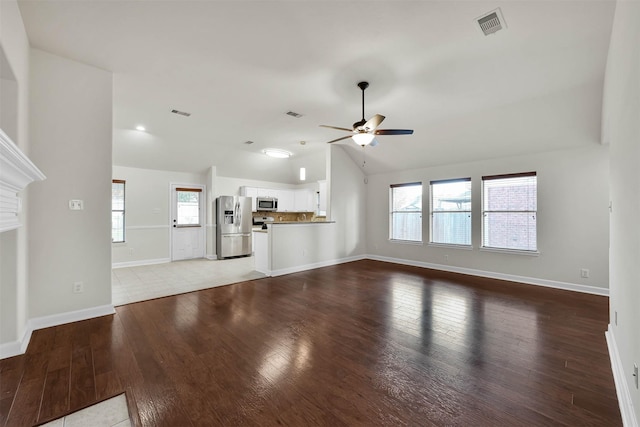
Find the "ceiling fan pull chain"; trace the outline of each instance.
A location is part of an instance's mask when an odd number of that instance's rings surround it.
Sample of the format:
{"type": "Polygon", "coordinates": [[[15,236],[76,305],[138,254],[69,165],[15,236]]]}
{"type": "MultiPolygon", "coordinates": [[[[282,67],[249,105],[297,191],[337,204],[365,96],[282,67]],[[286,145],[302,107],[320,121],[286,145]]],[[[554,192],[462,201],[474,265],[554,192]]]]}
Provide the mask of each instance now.
{"type": "Polygon", "coordinates": [[[366,163],[366,156],[365,147],[363,144],[362,148],[363,158],[362,167],[364,170],[366,163]]]}

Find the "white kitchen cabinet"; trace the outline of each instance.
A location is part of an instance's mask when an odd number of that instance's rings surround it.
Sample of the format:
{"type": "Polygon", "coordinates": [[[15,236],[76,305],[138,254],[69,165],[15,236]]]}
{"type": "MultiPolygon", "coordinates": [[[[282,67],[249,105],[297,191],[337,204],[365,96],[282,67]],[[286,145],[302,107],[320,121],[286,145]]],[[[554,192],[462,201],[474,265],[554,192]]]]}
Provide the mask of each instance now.
{"type": "Polygon", "coordinates": [[[241,196],[250,197],[252,201],[252,210],[254,213],[257,209],[256,208],[256,199],[258,195],[257,190],[257,188],[253,187],[244,186],[240,188],[240,194],[241,196]]]}
{"type": "Polygon", "coordinates": [[[278,195],[277,194],[279,190],[275,189],[257,187],[259,188],[256,188],[258,197],[269,197],[271,198],[276,197],[277,199],[278,195]]]}
{"type": "Polygon", "coordinates": [[[277,194],[278,195],[274,196],[278,198],[278,211],[283,212],[291,212],[295,210],[294,200],[294,190],[281,189],[283,190],[277,190],[277,194]]]}
{"type": "Polygon", "coordinates": [[[294,211],[301,212],[315,212],[314,201],[314,192],[309,189],[301,189],[297,190],[294,190],[294,211]]]}
{"type": "Polygon", "coordinates": [[[323,181],[318,181],[319,185],[319,200],[318,215],[326,215],[327,205],[327,184],[326,180],[321,180],[323,181]]]}

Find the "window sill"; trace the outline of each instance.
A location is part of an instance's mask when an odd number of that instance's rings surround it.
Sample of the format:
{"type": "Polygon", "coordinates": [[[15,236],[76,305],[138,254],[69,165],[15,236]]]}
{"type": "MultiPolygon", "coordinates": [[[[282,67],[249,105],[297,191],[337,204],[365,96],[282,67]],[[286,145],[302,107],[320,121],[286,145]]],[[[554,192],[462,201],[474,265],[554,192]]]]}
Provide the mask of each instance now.
{"type": "Polygon", "coordinates": [[[422,246],[424,242],[420,241],[403,240],[395,239],[389,239],[389,242],[394,243],[401,244],[418,245],[422,246]]]}
{"type": "Polygon", "coordinates": [[[441,243],[432,242],[428,243],[428,246],[433,247],[437,247],[455,249],[469,250],[473,250],[473,246],[471,245],[453,244],[441,243]]]}
{"type": "Polygon", "coordinates": [[[118,242],[112,242],[112,245],[117,247],[122,246],[126,246],[126,241],[120,241],[118,242]]]}
{"type": "Polygon", "coordinates": [[[480,247],[479,249],[480,251],[489,252],[520,255],[531,256],[536,257],[540,255],[540,251],[535,251],[520,250],[512,249],[492,248],[490,247],[480,247]]]}

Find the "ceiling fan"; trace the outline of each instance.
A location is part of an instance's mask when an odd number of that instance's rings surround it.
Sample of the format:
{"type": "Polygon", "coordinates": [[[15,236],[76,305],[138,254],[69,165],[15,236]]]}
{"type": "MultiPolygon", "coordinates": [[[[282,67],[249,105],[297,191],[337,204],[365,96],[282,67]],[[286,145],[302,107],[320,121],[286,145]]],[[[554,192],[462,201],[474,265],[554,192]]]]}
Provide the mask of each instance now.
{"type": "Polygon", "coordinates": [[[364,92],[369,86],[369,82],[363,81],[356,84],[362,90],[362,119],[354,123],[351,129],[325,125],[319,125],[322,127],[345,131],[352,133],[352,135],[342,137],[327,142],[331,143],[343,140],[349,138],[353,138],[354,142],[363,147],[367,145],[375,146],[378,142],[374,139],[376,135],[404,135],[413,134],[413,130],[407,129],[376,129],[386,117],[379,114],[374,115],[371,119],[365,121],[364,114],[364,92]]]}

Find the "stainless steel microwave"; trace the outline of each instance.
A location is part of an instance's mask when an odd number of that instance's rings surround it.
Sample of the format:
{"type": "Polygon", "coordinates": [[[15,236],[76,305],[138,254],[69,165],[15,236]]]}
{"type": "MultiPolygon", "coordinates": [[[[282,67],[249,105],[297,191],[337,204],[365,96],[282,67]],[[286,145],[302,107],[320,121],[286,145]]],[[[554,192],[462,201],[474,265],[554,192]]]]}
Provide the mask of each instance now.
{"type": "Polygon", "coordinates": [[[257,197],[256,204],[256,211],[277,211],[278,205],[278,199],[273,197],[257,197]]]}

